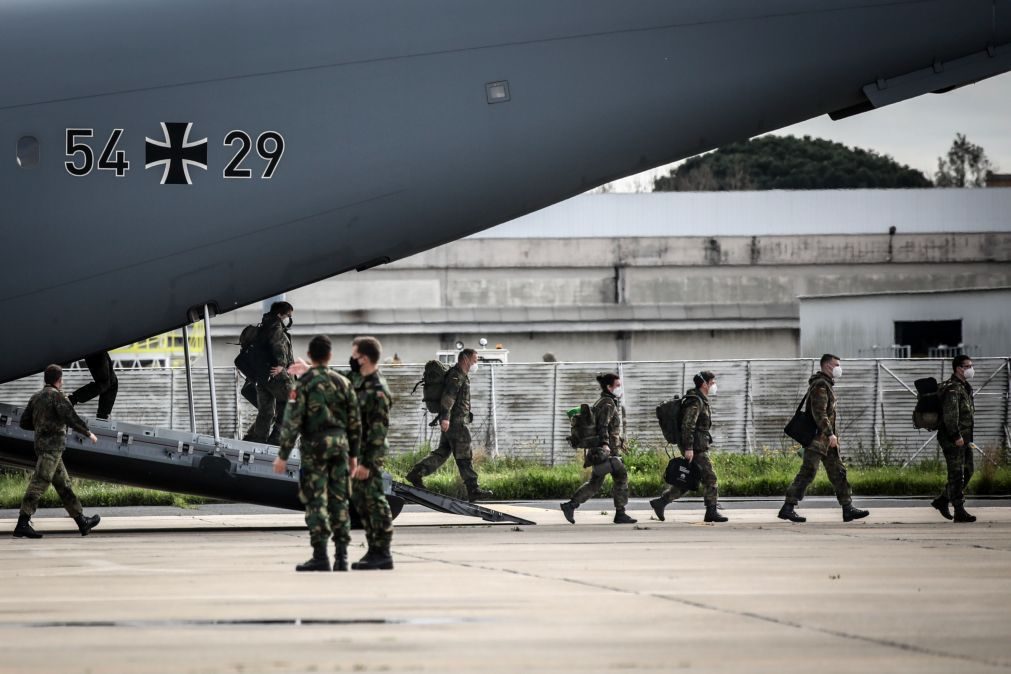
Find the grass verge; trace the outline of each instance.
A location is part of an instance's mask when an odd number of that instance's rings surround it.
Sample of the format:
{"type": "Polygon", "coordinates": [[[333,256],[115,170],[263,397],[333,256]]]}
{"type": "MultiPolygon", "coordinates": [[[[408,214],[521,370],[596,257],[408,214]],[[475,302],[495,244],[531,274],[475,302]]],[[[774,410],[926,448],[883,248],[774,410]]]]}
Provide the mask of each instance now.
{"type": "MultiPolygon", "coordinates": [[[[474,458],[482,486],[493,490],[497,500],[563,499],[569,497],[590,475],[573,453],[571,461],[551,467],[520,459],[506,458],[493,459],[479,454],[474,458]]],[[[720,493],[725,496],[782,496],[801,465],[799,454],[791,452],[764,452],[750,455],[713,453],[712,458],[720,483],[720,493]]],[[[896,466],[848,466],[848,475],[854,494],[866,496],[934,496],[942,490],[946,480],[944,463],[930,460],[904,468],[896,466]]],[[[79,479],[74,488],[87,508],[120,506],[161,505],[190,507],[211,501],[203,498],[79,479]]],[[[641,448],[633,444],[624,457],[629,474],[630,492],[633,496],[657,496],[663,488],[662,473],[668,459],[662,451],[641,448]]],[[[1011,494],[1011,467],[1002,455],[997,465],[977,459],[977,471],[968,489],[969,494],[988,495],[1011,494]]],[[[426,488],[448,495],[462,497],[466,494],[454,461],[448,460],[437,472],[425,478],[426,488]]],[[[14,471],[0,473],[0,508],[17,508],[27,485],[28,474],[14,471]]],[[[386,466],[396,479],[402,480],[413,465],[428,453],[427,447],[418,451],[391,457],[386,466]]],[[[833,495],[833,490],[823,469],[808,490],[808,495],[833,495]]],[[[51,488],[42,499],[42,507],[60,507],[60,501],[51,488]]],[[[601,496],[610,496],[611,480],[606,480],[601,496]]]]}

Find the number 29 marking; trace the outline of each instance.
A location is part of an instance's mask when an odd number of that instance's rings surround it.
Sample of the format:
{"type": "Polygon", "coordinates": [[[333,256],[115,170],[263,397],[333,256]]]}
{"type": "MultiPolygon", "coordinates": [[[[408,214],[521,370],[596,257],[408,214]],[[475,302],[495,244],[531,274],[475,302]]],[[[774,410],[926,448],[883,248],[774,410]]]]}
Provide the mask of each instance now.
{"type": "MultiPolygon", "coordinates": [[[[226,135],[223,145],[227,147],[233,146],[238,142],[239,148],[223,171],[223,178],[228,179],[251,179],[253,170],[241,166],[253,147],[251,136],[243,130],[233,130],[226,135]]],[[[271,179],[283,155],[285,147],[283,137],[277,131],[265,131],[259,135],[256,141],[256,150],[261,159],[268,161],[260,179],[271,179]]]]}

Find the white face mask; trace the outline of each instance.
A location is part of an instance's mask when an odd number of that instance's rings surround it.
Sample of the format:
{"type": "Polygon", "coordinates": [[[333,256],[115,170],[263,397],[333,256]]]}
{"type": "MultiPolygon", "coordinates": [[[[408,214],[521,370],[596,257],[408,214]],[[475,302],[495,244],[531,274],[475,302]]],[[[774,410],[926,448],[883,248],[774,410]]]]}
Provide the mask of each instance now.
{"type": "Polygon", "coordinates": [[[963,374],[966,380],[972,380],[974,376],[975,372],[973,367],[970,367],[964,370],[963,374]]]}
{"type": "Polygon", "coordinates": [[[611,391],[614,396],[619,398],[623,396],[623,386],[619,386],[617,387],[611,391]]]}
{"type": "Polygon", "coordinates": [[[474,362],[471,366],[469,372],[477,372],[479,369],[479,362],[474,362]]]}
{"type": "Polygon", "coordinates": [[[832,375],[833,379],[837,379],[841,378],[842,374],[842,369],[841,365],[836,365],[832,371],[832,375]]]}
{"type": "Polygon", "coordinates": [[[718,387],[716,383],[714,382],[714,383],[710,384],[708,392],[709,397],[710,396],[714,395],[717,393],[718,387]]]}

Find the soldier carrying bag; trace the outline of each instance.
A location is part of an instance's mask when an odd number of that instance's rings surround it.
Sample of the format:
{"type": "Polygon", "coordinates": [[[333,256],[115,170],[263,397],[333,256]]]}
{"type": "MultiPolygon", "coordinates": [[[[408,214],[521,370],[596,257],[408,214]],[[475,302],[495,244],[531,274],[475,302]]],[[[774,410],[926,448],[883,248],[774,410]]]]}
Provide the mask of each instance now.
{"type": "Polygon", "coordinates": [[[804,408],[806,402],[809,396],[810,388],[802,399],[795,413],[784,429],[785,434],[800,444],[801,447],[809,447],[820,432],[809,410],[804,408]]]}
{"type": "Polygon", "coordinates": [[[939,429],[942,409],[941,404],[941,392],[935,378],[929,377],[916,380],[914,384],[917,392],[917,399],[912,416],[913,428],[935,431],[939,429]]]}
{"type": "Polygon", "coordinates": [[[664,473],[664,480],[667,484],[678,487],[683,492],[695,491],[698,487],[700,479],[700,471],[698,467],[694,462],[690,462],[683,457],[675,457],[669,461],[664,473]]]}

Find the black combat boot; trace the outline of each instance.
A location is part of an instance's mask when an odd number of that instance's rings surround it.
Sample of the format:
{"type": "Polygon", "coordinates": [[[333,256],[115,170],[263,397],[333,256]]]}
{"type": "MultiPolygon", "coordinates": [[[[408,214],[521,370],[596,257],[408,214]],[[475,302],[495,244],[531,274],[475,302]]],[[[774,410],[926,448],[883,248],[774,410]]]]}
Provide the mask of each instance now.
{"type": "Polygon", "coordinates": [[[88,517],[82,514],[74,517],[74,521],[77,523],[80,532],[82,536],[87,536],[91,530],[99,524],[101,518],[98,514],[88,517]]]}
{"type": "Polygon", "coordinates": [[[653,510],[656,516],[659,521],[665,521],[664,512],[666,504],[662,498],[655,498],[657,499],[650,500],[649,503],[653,510]]]}
{"type": "Polygon", "coordinates": [[[638,521],[631,517],[626,513],[625,509],[621,508],[616,510],[613,520],[614,524],[634,524],[638,521]]]}
{"type": "Polygon", "coordinates": [[[802,523],[806,522],[806,518],[795,512],[795,506],[792,504],[784,503],[778,514],[778,518],[798,523],[802,523]]]}
{"type": "Polygon", "coordinates": [[[866,517],[869,515],[869,511],[863,510],[856,508],[850,504],[848,504],[842,507],[843,522],[848,522],[866,517]]]}
{"type": "Polygon", "coordinates": [[[480,500],[484,500],[493,497],[493,491],[485,489],[483,489],[476,484],[468,488],[468,501],[473,502],[480,500]]]}
{"type": "Polygon", "coordinates": [[[326,541],[313,545],[313,557],[302,564],[296,565],[295,570],[299,572],[318,571],[330,571],[331,569],[327,551],[327,546],[326,541]]]}
{"type": "Polygon", "coordinates": [[[977,518],[966,511],[963,504],[954,504],[954,514],[953,518],[955,523],[968,523],[975,522],[977,518]]]}
{"type": "Polygon", "coordinates": [[[706,512],[704,518],[704,522],[710,523],[708,522],[718,523],[727,522],[728,518],[720,514],[718,507],[719,506],[713,505],[706,507],[706,512]]]}
{"type": "Polygon", "coordinates": [[[352,570],[392,570],[394,567],[392,557],[388,550],[382,551],[370,549],[362,559],[352,565],[352,570]]]}
{"type": "Polygon", "coordinates": [[[419,468],[415,467],[406,476],[406,480],[415,487],[423,489],[425,488],[423,481],[423,477],[424,477],[419,468]]]}
{"type": "Polygon", "coordinates": [[[571,500],[560,504],[560,507],[567,521],[572,524],[575,524],[574,513],[579,506],[579,505],[571,500]]]}
{"type": "Polygon", "coordinates": [[[337,542],[335,552],[335,559],[333,567],[333,571],[348,572],[348,562],[347,547],[337,542]]]}
{"type": "Polygon", "coordinates": [[[13,537],[21,538],[38,539],[43,537],[43,535],[34,530],[30,521],[30,516],[22,514],[19,514],[19,518],[13,533],[13,537]]]}
{"type": "Polygon", "coordinates": [[[949,507],[949,502],[946,496],[943,495],[936,498],[931,502],[931,506],[939,511],[944,518],[952,521],[953,517],[949,507]]]}

